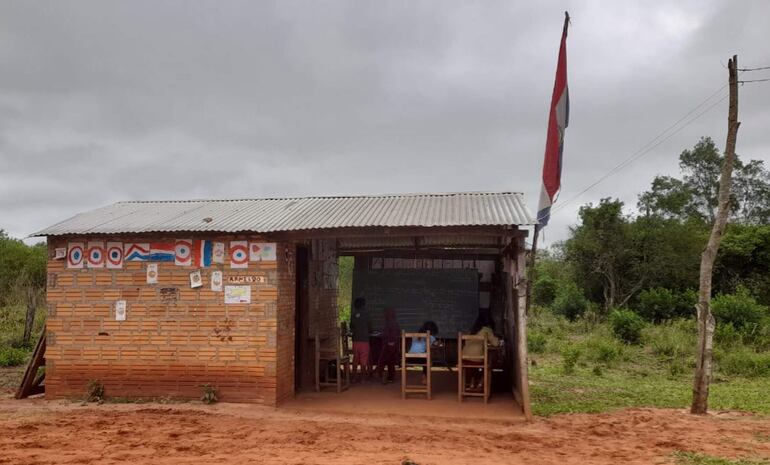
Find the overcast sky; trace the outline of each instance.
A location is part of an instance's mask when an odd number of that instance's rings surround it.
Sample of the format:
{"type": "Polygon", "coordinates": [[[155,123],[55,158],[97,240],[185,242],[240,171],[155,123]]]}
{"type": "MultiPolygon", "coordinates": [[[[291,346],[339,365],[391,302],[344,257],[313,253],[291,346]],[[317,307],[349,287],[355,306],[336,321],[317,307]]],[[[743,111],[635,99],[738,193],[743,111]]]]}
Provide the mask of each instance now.
{"type": "MultiPolygon", "coordinates": [[[[656,174],[677,174],[677,155],[708,134],[722,147],[726,130],[726,100],[634,164],[570,202],[583,189],[626,158],[726,83],[728,57],[737,52],[740,67],[770,66],[770,2],[689,1],[639,2],[385,1],[291,2],[101,1],[3,1],[0,5],[0,228],[19,238],[80,212],[121,200],[210,198],[461,191],[523,191],[533,212],[537,206],[548,111],[564,9],[573,16],[567,48],[571,111],[565,146],[561,198],[545,236],[546,243],[565,238],[580,205],[606,197],[620,197],[631,207],[656,174]]],[[[770,158],[770,84],[747,84],[741,88],[739,154],[744,158],[770,158]]],[[[743,78],[770,77],[770,71],[743,74],[743,78]]]]}

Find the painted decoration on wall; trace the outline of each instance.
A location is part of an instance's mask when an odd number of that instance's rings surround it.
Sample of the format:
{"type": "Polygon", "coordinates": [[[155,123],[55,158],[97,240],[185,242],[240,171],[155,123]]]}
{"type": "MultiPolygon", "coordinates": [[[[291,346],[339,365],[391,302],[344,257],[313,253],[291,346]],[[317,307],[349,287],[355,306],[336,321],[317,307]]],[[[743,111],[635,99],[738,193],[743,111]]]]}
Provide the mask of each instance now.
{"type": "Polygon", "coordinates": [[[149,284],[158,284],[158,263],[148,263],[146,271],[146,282],[149,284]]]}
{"type": "Polygon", "coordinates": [[[170,242],[157,242],[155,243],[150,243],[150,253],[148,259],[149,261],[160,262],[175,262],[175,244],[170,242]]]}
{"type": "Polygon", "coordinates": [[[54,253],[54,257],[52,257],[56,260],[58,260],[66,258],[67,254],[67,249],[68,248],[65,247],[61,248],[55,248],[54,253]]]}
{"type": "Polygon", "coordinates": [[[103,268],[105,265],[105,253],[104,242],[100,241],[90,241],[87,246],[86,255],[86,266],[89,268],[103,268]]]}
{"type": "Polygon", "coordinates": [[[211,241],[207,240],[196,240],[193,246],[193,266],[198,267],[207,267],[211,266],[213,253],[213,245],[211,241]]]}
{"type": "Polygon", "coordinates": [[[247,304],[251,303],[251,286],[231,286],[227,285],[229,286],[225,286],[225,304],[247,304]]]}
{"type": "Polygon", "coordinates": [[[225,243],[221,242],[213,242],[212,258],[212,262],[219,264],[224,264],[225,256],[225,243]]]}
{"type": "Polygon", "coordinates": [[[83,268],[84,258],[84,243],[80,242],[74,242],[68,243],[67,264],[67,268],[78,269],[83,268]]]}
{"type": "Polygon", "coordinates": [[[196,270],[196,271],[190,273],[190,284],[191,288],[198,288],[203,286],[202,278],[200,270],[196,270]]]}
{"type": "Polygon", "coordinates": [[[124,243],[124,261],[149,261],[150,255],[150,243],[124,243]]]}
{"type": "Polygon", "coordinates": [[[230,264],[231,268],[247,268],[249,259],[248,246],[247,241],[230,241],[230,264]]]}
{"type": "Polygon", "coordinates": [[[115,321],[125,321],[127,317],[127,304],[125,300],[118,300],[115,304],[115,321]]]}
{"type": "Polygon", "coordinates": [[[123,244],[120,242],[107,242],[106,249],[106,267],[109,269],[119,269],[123,267],[123,244]]]}
{"type": "Polygon", "coordinates": [[[221,292],[223,283],[223,276],[222,272],[217,270],[212,272],[211,279],[211,290],[217,292],[221,292]]]}
{"type": "Polygon", "coordinates": [[[192,266],[192,240],[188,239],[184,240],[177,240],[175,246],[175,264],[179,266],[192,266]]]}
{"type": "Polygon", "coordinates": [[[254,242],[249,244],[249,249],[250,261],[276,261],[276,243],[258,243],[254,242]]]}

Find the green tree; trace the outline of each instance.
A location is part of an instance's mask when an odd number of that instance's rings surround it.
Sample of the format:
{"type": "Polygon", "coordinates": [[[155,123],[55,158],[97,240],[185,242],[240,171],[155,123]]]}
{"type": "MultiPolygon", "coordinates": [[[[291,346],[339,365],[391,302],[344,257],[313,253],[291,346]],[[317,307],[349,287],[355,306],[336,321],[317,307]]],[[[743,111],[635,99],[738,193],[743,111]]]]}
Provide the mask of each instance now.
{"type": "Polygon", "coordinates": [[[719,253],[715,267],[714,284],[715,291],[726,294],[735,292],[741,286],[746,287],[757,299],[762,305],[770,305],[770,225],[729,225],[721,244],[719,253]]]}
{"type": "Polygon", "coordinates": [[[25,304],[27,308],[24,335],[22,339],[24,344],[29,344],[36,310],[39,303],[43,302],[46,280],[46,273],[47,251],[45,244],[39,244],[30,247],[19,240],[11,238],[2,230],[0,230],[0,305],[25,304]]]}
{"type": "Polygon", "coordinates": [[[639,265],[643,255],[638,248],[633,246],[629,219],[622,213],[623,203],[618,200],[603,199],[595,206],[591,204],[581,207],[579,211],[580,222],[578,226],[571,228],[571,238],[565,243],[566,258],[573,264],[579,287],[583,288],[591,300],[604,302],[605,310],[624,305],[643,284],[643,278],[638,271],[639,265]]]}
{"type": "MultiPolygon", "coordinates": [[[[684,150],[679,157],[679,165],[682,175],[681,179],[669,176],[658,176],[653,180],[650,190],[639,195],[638,208],[644,215],[683,220],[694,219],[713,223],[717,211],[719,178],[724,158],[711,138],[704,137],[691,149],[684,150]]],[[[753,160],[746,164],[736,159],[733,176],[734,180],[731,195],[731,218],[733,222],[753,224],[766,224],[770,219],[770,173],[766,170],[762,161],[753,160]]]]}

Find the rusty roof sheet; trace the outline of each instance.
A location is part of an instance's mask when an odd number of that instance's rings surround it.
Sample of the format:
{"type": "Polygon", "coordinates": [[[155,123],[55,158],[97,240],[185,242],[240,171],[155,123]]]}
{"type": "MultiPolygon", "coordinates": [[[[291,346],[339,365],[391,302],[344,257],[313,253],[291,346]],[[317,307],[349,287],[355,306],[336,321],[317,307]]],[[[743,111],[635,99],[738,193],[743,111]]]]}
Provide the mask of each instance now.
{"type": "Polygon", "coordinates": [[[498,226],[532,225],[536,222],[524,202],[523,194],[512,192],[458,192],[434,194],[403,194],[355,196],[175,201],[135,201],[121,202],[80,214],[32,234],[32,236],[49,236],[79,234],[108,234],[162,232],[251,232],[259,233],[344,228],[387,227],[498,226]]]}

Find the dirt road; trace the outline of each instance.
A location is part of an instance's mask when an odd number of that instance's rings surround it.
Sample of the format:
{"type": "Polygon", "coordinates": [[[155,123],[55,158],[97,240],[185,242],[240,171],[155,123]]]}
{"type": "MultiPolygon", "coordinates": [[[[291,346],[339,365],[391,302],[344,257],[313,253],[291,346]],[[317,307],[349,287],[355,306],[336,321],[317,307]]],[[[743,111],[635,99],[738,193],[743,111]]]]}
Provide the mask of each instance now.
{"type": "Polygon", "coordinates": [[[458,419],[388,415],[361,415],[265,408],[251,405],[223,404],[208,406],[193,404],[109,404],[99,405],[37,400],[18,401],[3,399],[0,404],[0,463],[25,465],[57,463],[98,464],[148,463],[163,464],[399,464],[407,458],[419,464],[642,464],[671,463],[671,453],[677,450],[695,451],[725,457],[770,457],[770,419],[735,413],[726,413],[697,418],[679,410],[635,409],[608,414],[561,415],[527,424],[521,421],[458,419]]]}

